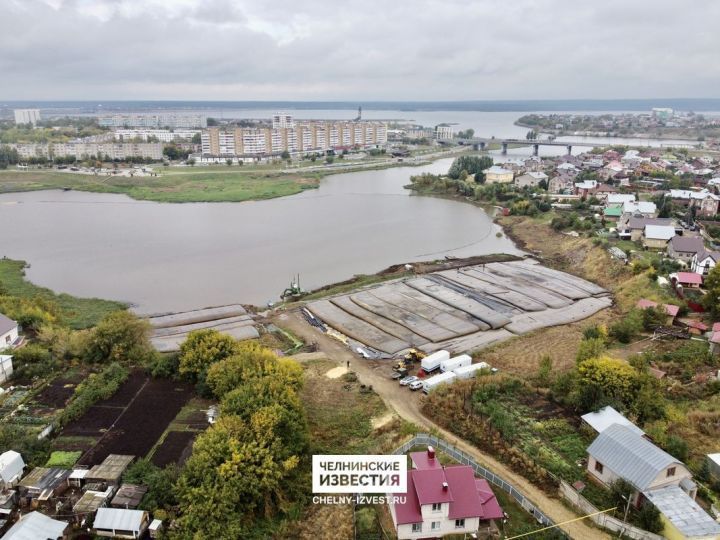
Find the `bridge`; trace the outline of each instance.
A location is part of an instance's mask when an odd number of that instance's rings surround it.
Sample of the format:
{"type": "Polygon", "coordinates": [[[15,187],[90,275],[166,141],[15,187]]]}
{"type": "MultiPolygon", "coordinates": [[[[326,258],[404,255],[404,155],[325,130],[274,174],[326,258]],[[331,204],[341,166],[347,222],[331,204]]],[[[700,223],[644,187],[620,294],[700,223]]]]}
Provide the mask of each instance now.
{"type": "Polygon", "coordinates": [[[566,147],[568,154],[571,154],[573,146],[588,147],[592,148],[598,146],[598,143],[579,141],[563,141],[532,139],[505,139],[483,138],[474,137],[470,139],[461,139],[457,142],[462,145],[472,145],[475,150],[485,150],[488,144],[493,143],[501,143],[502,155],[507,155],[508,145],[529,146],[533,146],[533,155],[538,156],[540,146],[547,146],[566,147]]]}

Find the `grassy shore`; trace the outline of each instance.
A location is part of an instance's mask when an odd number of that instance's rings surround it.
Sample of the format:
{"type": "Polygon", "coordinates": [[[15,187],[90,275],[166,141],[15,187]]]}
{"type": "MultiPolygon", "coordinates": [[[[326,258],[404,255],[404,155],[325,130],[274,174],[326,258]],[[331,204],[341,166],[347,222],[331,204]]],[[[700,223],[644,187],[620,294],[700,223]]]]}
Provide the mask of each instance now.
{"type": "Polygon", "coordinates": [[[135,199],[162,202],[236,202],[266,199],[295,194],[318,186],[321,175],[317,173],[283,174],[277,171],[261,170],[222,169],[218,167],[214,170],[204,168],[199,170],[163,171],[158,177],[142,176],[131,177],[121,176],[98,176],[68,173],[48,170],[14,171],[0,171],[0,192],[14,192],[69,188],[84,191],[125,194],[135,199]]]}
{"type": "Polygon", "coordinates": [[[0,259],[0,283],[8,294],[22,298],[39,298],[56,303],[59,307],[65,320],[72,328],[79,329],[93,326],[106,315],[114,311],[125,309],[126,305],[122,303],[94,298],[80,298],[67,294],[62,293],[58,294],[47,288],[37,286],[25,279],[25,262],[9,259],[0,259]]]}

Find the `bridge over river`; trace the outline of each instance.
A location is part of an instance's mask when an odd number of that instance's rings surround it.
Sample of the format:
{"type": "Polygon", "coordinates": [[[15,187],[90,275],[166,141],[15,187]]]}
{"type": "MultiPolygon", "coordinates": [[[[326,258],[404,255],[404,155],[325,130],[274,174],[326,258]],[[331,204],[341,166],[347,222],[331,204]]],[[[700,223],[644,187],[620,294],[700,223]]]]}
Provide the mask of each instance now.
{"type": "MultiPolygon", "coordinates": [[[[458,143],[462,145],[472,145],[475,150],[485,150],[488,144],[493,143],[501,143],[502,155],[507,155],[508,145],[523,146],[533,146],[533,155],[538,156],[540,146],[548,146],[565,147],[569,156],[574,146],[591,148],[601,146],[606,146],[606,144],[598,142],[578,141],[561,141],[546,139],[547,140],[535,139],[509,139],[483,138],[476,137],[469,139],[459,139],[458,143]]],[[[668,146],[678,146],[669,143],[668,146]]],[[[636,146],[643,146],[639,144],[636,146]]]]}

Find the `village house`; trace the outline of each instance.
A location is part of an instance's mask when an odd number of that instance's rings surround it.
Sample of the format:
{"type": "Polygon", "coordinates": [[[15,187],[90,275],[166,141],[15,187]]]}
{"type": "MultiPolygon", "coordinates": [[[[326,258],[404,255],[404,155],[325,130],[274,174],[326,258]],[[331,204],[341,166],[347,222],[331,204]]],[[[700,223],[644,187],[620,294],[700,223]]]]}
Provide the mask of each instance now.
{"type": "Polygon", "coordinates": [[[485,178],[485,184],[500,183],[512,183],[514,178],[514,171],[495,165],[483,171],[485,178]]]}
{"type": "Polygon", "coordinates": [[[134,459],[134,456],[128,455],[110,454],[98,465],[93,466],[88,472],[84,479],[87,482],[97,482],[115,486],[119,484],[122,475],[134,459]]]}
{"type": "MultiPolygon", "coordinates": [[[[670,304],[663,304],[660,306],[666,311],[668,317],[665,323],[668,326],[672,326],[679,312],[679,306],[674,305],[670,304]]],[[[656,308],[660,305],[656,302],[644,298],[639,300],[636,304],[636,308],[643,310],[651,307],[656,308]]]]}
{"type": "Polygon", "coordinates": [[[694,255],[699,252],[704,251],[704,243],[701,237],[682,236],[676,235],[671,240],[668,245],[667,252],[668,256],[673,259],[685,263],[689,265],[694,255]]]}
{"type": "MultiPolygon", "coordinates": [[[[702,284],[703,280],[703,276],[699,274],[692,272],[677,272],[674,277],[675,282],[685,288],[699,288],[702,284]]],[[[672,274],[670,278],[673,278],[672,274]]]]}
{"type": "Polygon", "coordinates": [[[515,178],[515,182],[516,186],[520,188],[527,187],[536,187],[543,181],[548,181],[548,177],[545,173],[541,172],[535,172],[531,171],[521,175],[515,178]]]}
{"type": "Polygon", "coordinates": [[[720,251],[710,251],[703,249],[702,251],[695,254],[691,260],[691,270],[694,272],[704,276],[708,274],[716,265],[720,260],[720,251]]]}
{"type": "Polygon", "coordinates": [[[720,214],[720,197],[706,189],[698,191],[688,190],[681,190],[671,189],[665,197],[670,197],[671,201],[675,204],[689,208],[696,208],[697,216],[710,217],[720,214]]]}
{"type": "Polygon", "coordinates": [[[630,496],[630,501],[637,507],[651,503],[659,510],[664,527],[663,534],[671,539],[704,540],[720,538],[720,524],[714,521],[695,501],[697,486],[692,479],[692,474],[683,463],[656,446],[637,431],[626,425],[616,423],[602,430],[587,450],[588,454],[587,469],[592,478],[607,486],[620,478],[632,485],[635,490],[630,496]]]}
{"type": "Polygon", "coordinates": [[[644,248],[654,250],[665,251],[669,242],[676,234],[674,227],[670,226],[646,225],[642,237],[642,244],[644,248]]]}
{"type": "Polygon", "coordinates": [[[653,218],[657,217],[657,208],[655,203],[647,201],[626,201],[623,205],[623,213],[629,215],[638,217],[653,218]]]}
{"type": "Polygon", "coordinates": [[[106,537],[126,539],[132,540],[142,537],[149,525],[149,515],[147,511],[112,508],[99,508],[96,514],[93,525],[93,529],[96,535],[106,537]]]}
{"type": "Polygon", "coordinates": [[[18,485],[18,489],[20,497],[26,504],[30,504],[36,507],[39,502],[44,502],[65,492],[68,486],[67,479],[72,471],[59,468],[53,468],[37,467],[22,478],[18,485]]]}
{"type": "Polygon", "coordinates": [[[112,495],[114,487],[109,487],[104,490],[88,489],[84,492],[80,498],[73,506],[73,512],[79,521],[85,517],[94,515],[99,508],[106,506],[112,495]]]}
{"type": "Polygon", "coordinates": [[[560,174],[553,177],[549,180],[548,187],[548,191],[553,194],[558,194],[573,191],[574,177],[569,175],[564,174],[560,174]]]}
{"type": "Polygon", "coordinates": [[[587,197],[595,190],[598,185],[598,182],[594,180],[584,180],[586,181],[578,182],[574,183],[574,193],[579,196],[583,198],[587,197]]]}
{"type": "Polygon", "coordinates": [[[667,226],[672,226],[672,220],[667,218],[647,218],[623,215],[618,224],[618,228],[621,232],[620,234],[621,238],[626,237],[633,241],[641,241],[646,225],[667,226]]]}
{"type": "Polygon", "coordinates": [[[493,520],[503,519],[504,513],[486,480],[475,478],[472,467],[463,465],[442,466],[432,447],[428,447],[427,452],[416,452],[411,454],[413,469],[408,472],[406,497],[404,502],[390,502],[390,510],[399,540],[429,538],[438,538],[448,534],[496,533],[498,529],[493,520]]]}
{"type": "Polygon", "coordinates": [[[0,313],[0,350],[7,348],[13,348],[20,344],[18,323],[11,319],[0,313]]]}
{"type": "Polygon", "coordinates": [[[606,205],[611,206],[617,206],[621,207],[627,202],[635,202],[635,195],[633,194],[612,193],[607,195],[606,201],[606,205]]]}

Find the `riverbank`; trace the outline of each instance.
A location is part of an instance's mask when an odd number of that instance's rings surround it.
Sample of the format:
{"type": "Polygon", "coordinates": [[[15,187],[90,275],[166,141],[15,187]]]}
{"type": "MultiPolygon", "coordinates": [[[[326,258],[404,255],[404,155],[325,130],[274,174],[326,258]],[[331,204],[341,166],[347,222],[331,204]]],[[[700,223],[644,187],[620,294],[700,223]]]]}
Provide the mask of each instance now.
{"type": "MultiPolygon", "coordinates": [[[[617,134],[605,131],[565,132],[561,130],[548,130],[542,128],[538,129],[538,126],[518,121],[513,122],[515,126],[526,128],[530,130],[536,130],[539,135],[544,135],[556,137],[569,137],[573,136],[580,137],[595,137],[625,139],[630,139],[645,140],[652,139],[661,140],[684,141],[689,145],[697,145],[699,141],[697,137],[693,138],[689,138],[689,134],[683,131],[668,131],[658,131],[651,133],[629,133],[617,134]]],[[[618,143],[618,145],[627,146],[623,143],[618,143]]]]}
{"type": "Polygon", "coordinates": [[[65,189],[101,193],[124,194],[136,200],[177,203],[196,202],[240,202],[289,196],[318,187],[322,178],[335,174],[386,169],[405,166],[422,166],[436,160],[461,154],[472,149],[464,147],[455,147],[447,151],[423,155],[403,160],[374,160],[366,162],[351,162],[346,165],[339,158],[333,165],[317,166],[306,163],[294,168],[264,165],[230,166],[222,165],[187,167],[164,167],[158,164],[153,167],[159,176],[92,175],[47,169],[13,170],[0,170],[0,193],[11,193],[33,191],[65,189]]]}
{"type": "Polygon", "coordinates": [[[96,298],[81,298],[63,293],[57,293],[45,287],[39,287],[26,279],[25,274],[26,262],[4,258],[0,262],[0,298],[6,295],[17,297],[23,299],[37,299],[55,305],[59,310],[58,314],[72,329],[80,329],[92,327],[108,314],[129,307],[124,303],[96,298]]]}

